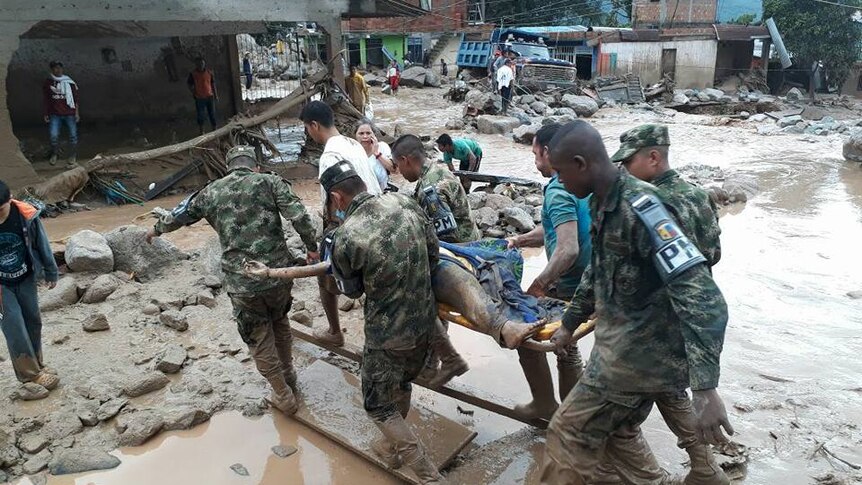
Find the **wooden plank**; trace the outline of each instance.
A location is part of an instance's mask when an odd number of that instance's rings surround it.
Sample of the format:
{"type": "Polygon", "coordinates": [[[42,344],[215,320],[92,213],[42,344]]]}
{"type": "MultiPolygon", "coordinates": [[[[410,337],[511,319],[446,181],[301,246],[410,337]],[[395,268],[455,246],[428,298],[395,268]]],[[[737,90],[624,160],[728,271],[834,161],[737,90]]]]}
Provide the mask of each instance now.
{"type": "Polygon", "coordinates": [[[785,117],[789,116],[800,115],[804,112],[804,108],[792,108],[786,110],[773,112],[769,112],[763,113],[772,118],[778,120],[785,117]]]}
{"type": "Polygon", "coordinates": [[[526,179],[488,174],[469,171],[457,170],[453,172],[456,176],[464,176],[472,181],[488,183],[494,185],[509,183],[517,185],[536,187],[541,187],[541,183],[536,181],[526,179]]]}
{"type": "MultiPolygon", "coordinates": [[[[483,397],[475,395],[473,389],[459,383],[451,382],[440,388],[432,388],[424,381],[418,380],[414,383],[471,405],[541,429],[547,429],[549,421],[541,418],[527,419],[515,412],[513,403],[509,403],[507,399],[492,395],[483,397]]],[[[291,322],[292,334],[296,337],[325,349],[335,354],[361,364],[362,358],[361,350],[347,343],[342,347],[333,346],[314,337],[308,329],[294,322],[291,322]]]]}
{"type": "MultiPolygon", "coordinates": [[[[321,360],[317,360],[302,371],[298,377],[298,387],[301,400],[300,408],[294,417],[298,420],[401,479],[411,483],[420,483],[407,466],[397,470],[391,469],[370,450],[372,441],[381,437],[380,431],[364,411],[360,382],[358,377],[321,360]]],[[[448,466],[457,455],[476,437],[477,433],[414,402],[406,421],[420,441],[431,460],[441,470],[448,466]]]]}

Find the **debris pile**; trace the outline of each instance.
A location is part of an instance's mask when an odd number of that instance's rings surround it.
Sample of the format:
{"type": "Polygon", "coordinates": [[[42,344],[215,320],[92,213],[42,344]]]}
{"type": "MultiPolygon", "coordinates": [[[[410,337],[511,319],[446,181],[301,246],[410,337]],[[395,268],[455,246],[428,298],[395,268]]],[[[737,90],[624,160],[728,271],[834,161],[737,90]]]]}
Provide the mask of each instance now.
{"type": "Polygon", "coordinates": [[[525,233],[534,229],[541,221],[541,216],[543,197],[541,188],[532,186],[523,186],[512,184],[500,184],[495,186],[488,186],[470,193],[468,197],[476,222],[484,237],[491,238],[503,238],[525,233]]]}

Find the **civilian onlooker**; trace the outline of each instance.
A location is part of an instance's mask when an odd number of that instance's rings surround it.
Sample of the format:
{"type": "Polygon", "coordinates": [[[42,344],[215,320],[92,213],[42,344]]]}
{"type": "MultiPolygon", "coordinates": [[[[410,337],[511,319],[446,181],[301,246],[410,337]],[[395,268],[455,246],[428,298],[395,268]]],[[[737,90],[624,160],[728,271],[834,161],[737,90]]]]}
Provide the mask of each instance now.
{"type": "Polygon", "coordinates": [[[59,138],[61,125],[66,125],[69,133],[70,150],[68,159],[70,167],[75,165],[77,154],[77,124],[80,119],[79,114],[78,86],[69,76],[64,74],[64,67],[61,61],[52,61],[49,65],[51,72],[49,76],[45,81],[43,86],[44,112],[44,121],[49,124],[49,129],[51,152],[49,161],[51,165],[55,165],[59,156],[59,138]]]}
{"type": "Polygon", "coordinates": [[[215,111],[215,104],[218,99],[217,90],[214,75],[212,70],[206,67],[206,61],[200,57],[196,59],[196,68],[189,75],[187,79],[187,84],[195,100],[198,127],[201,135],[204,133],[204,128],[205,116],[208,116],[212,129],[215,130],[217,126],[215,111]]]}
{"type": "Polygon", "coordinates": [[[500,94],[502,98],[502,110],[503,116],[507,114],[509,104],[511,99],[514,76],[514,72],[513,67],[514,63],[511,58],[505,60],[505,64],[497,70],[497,83],[500,94]]]}
{"type": "Polygon", "coordinates": [[[396,95],[398,91],[400,79],[400,71],[397,62],[393,59],[387,72],[387,76],[391,90],[392,94],[396,95]]]}
{"type": "MultiPolygon", "coordinates": [[[[9,187],[0,180],[0,326],[5,337],[11,362],[17,378],[21,383],[33,383],[50,391],[56,388],[60,379],[44,366],[42,359],[41,332],[42,326],[36,283],[38,277],[44,276],[49,288],[53,288],[58,278],[58,270],[49,241],[39,217],[40,210],[27,203],[12,199],[9,187]]],[[[19,394],[22,399],[38,399],[46,396],[45,392],[31,386],[23,387],[19,394]]]]}
{"type": "Polygon", "coordinates": [[[440,63],[441,61],[441,75],[444,77],[448,77],[448,66],[444,59],[441,58],[440,63]]]}

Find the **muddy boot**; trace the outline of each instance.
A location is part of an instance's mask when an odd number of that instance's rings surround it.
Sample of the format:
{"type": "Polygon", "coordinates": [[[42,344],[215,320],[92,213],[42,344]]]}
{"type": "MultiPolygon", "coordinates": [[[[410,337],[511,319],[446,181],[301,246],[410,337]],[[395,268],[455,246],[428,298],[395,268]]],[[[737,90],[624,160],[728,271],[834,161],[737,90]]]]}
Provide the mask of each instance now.
{"type": "Polygon", "coordinates": [[[266,377],[273,389],[272,393],[267,401],[273,406],[288,416],[296,413],[298,409],[298,404],[292,389],[288,385],[282,373],[280,372],[272,377],[266,377]]]}
{"type": "Polygon", "coordinates": [[[375,422],[385,437],[392,445],[401,462],[412,470],[422,484],[439,484],[443,479],[436,467],[427,456],[417,437],[413,433],[400,415],[396,415],[383,422],[375,422]]]}
{"type": "Polygon", "coordinates": [[[441,387],[455,377],[462,375],[469,370],[469,365],[458,353],[452,344],[446,331],[442,325],[438,320],[436,334],[432,340],[433,351],[440,357],[441,366],[435,377],[429,382],[429,386],[433,388],[441,387]]]}
{"type": "Polygon", "coordinates": [[[296,392],[297,376],[293,363],[292,350],[293,338],[290,332],[290,326],[289,319],[285,318],[276,327],[278,330],[275,335],[275,341],[276,351],[280,360],[282,369],[282,373],[288,385],[296,392]]]}
{"type": "Polygon", "coordinates": [[[50,156],[49,159],[49,164],[52,166],[56,165],[58,159],[58,155],[56,150],[52,151],[50,156]]]}
{"type": "Polygon", "coordinates": [[[557,360],[559,391],[559,396],[562,403],[577,383],[583,374],[583,365],[579,351],[575,344],[567,349],[568,354],[562,357],[558,357],[557,360]]]}
{"type": "Polygon", "coordinates": [[[336,333],[332,333],[329,328],[324,328],[322,329],[315,329],[313,332],[313,336],[317,339],[322,341],[328,344],[338,347],[343,347],[345,343],[343,333],[340,332],[336,333]]]}
{"type": "Polygon", "coordinates": [[[697,444],[686,449],[690,459],[690,471],[686,476],[684,481],[685,485],[730,485],[730,480],[723,470],[715,461],[712,451],[708,445],[697,444]]]}
{"type": "Polygon", "coordinates": [[[519,360],[532,395],[532,402],[517,406],[513,409],[522,416],[529,419],[534,418],[550,419],[558,407],[554,394],[554,387],[551,374],[546,355],[540,352],[519,348],[519,360]]]}
{"type": "Polygon", "coordinates": [[[375,455],[379,457],[387,466],[393,469],[399,469],[403,464],[400,457],[396,451],[394,444],[385,437],[381,437],[373,440],[370,446],[375,455]]]}
{"type": "Polygon", "coordinates": [[[617,473],[615,468],[611,465],[607,463],[601,463],[597,468],[591,481],[590,480],[591,485],[620,485],[625,483],[617,473]]]}

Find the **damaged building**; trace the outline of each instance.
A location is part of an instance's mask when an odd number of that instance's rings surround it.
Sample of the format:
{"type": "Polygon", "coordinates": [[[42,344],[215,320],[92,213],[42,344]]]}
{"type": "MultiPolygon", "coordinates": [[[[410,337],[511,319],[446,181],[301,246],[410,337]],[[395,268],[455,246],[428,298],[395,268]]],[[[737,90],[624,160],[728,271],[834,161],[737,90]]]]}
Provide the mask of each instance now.
{"type": "MultiPolygon", "coordinates": [[[[134,137],[134,125],[141,122],[163,124],[159,142],[175,142],[195,135],[195,108],[185,81],[197,57],[204,57],[214,73],[218,92],[217,109],[221,123],[244,110],[241,88],[241,68],[236,38],[238,34],[264,32],[268,23],[313,21],[326,33],[326,53],[342,52],[342,19],[388,16],[416,16],[424,11],[415,4],[394,0],[349,0],[299,1],[276,3],[251,0],[239,3],[197,0],[172,4],[168,7],[154,3],[99,1],[84,0],[73,5],[56,2],[38,4],[21,0],[7,0],[0,5],[0,69],[5,89],[0,90],[0,174],[11,186],[19,188],[40,181],[37,169],[50,169],[39,144],[47,144],[47,130],[43,120],[42,85],[48,74],[48,63],[55,60],[63,61],[67,72],[79,85],[81,122],[80,131],[82,155],[95,155],[86,151],[87,138],[116,137],[115,146],[122,147],[127,137],[134,137]]],[[[337,63],[330,63],[334,79],[344,79],[337,63]]]]}

